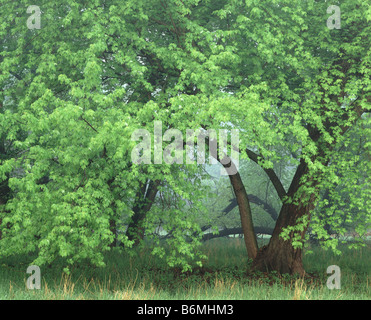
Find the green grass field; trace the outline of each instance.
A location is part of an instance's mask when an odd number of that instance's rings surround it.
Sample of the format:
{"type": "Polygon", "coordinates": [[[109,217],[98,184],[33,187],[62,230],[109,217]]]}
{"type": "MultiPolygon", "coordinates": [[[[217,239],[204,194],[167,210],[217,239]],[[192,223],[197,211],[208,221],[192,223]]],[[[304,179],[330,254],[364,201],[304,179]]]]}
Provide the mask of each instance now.
{"type": "Polygon", "coordinates": [[[195,269],[191,272],[183,273],[178,269],[170,268],[162,261],[145,251],[140,252],[134,257],[113,252],[107,254],[107,266],[101,270],[87,265],[74,267],[69,276],[63,273],[61,264],[56,263],[49,267],[45,266],[41,267],[41,290],[27,290],[26,280],[29,276],[26,272],[27,267],[32,260],[32,256],[24,257],[13,257],[0,262],[0,300],[9,299],[50,299],[54,300],[65,299],[125,299],[161,300],[168,299],[182,300],[195,299],[207,300],[218,299],[224,300],[275,299],[314,300],[355,299],[370,300],[371,245],[357,250],[344,249],[341,257],[314,247],[314,253],[304,257],[304,263],[308,273],[307,277],[299,278],[273,273],[254,273],[250,271],[243,241],[242,239],[215,239],[206,243],[203,249],[209,258],[202,268],[195,269]],[[338,265],[341,270],[341,290],[331,290],[326,287],[327,275],[326,270],[329,265],[338,265]]]}

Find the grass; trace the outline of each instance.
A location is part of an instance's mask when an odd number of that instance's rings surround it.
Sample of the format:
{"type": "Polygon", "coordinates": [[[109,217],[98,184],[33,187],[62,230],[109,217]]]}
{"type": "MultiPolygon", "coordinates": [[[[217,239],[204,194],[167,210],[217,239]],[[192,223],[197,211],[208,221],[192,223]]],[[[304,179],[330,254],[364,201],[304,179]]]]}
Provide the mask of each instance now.
{"type": "Polygon", "coordinates": [[[42,281],[40,290],[27,290],[26,285],[26,269],[33,256],[21,257],[13,257],[0,262],[0,299],[23,300],[31,299],[54,300],[100,300],[166,300],[170,299],[181,300],[251,300],[279,299],[302,300],[332,300],[337,299],[356,300],[371,300],[370,277],[371,246],[356,250],[344,249],[341,257],[314,247],[314,254],[304,255],[304,265],[310,276],[299,278],[273,273],[250,272],[243,239],[215,239],[206,243],[203,249],[209,258],[204,267],[194,269],[193,272],[182,273],[179,269],[166,266],[164,262],[144,251],[133,257],[111,252],[106,256],[107,266],[101,270],[87,266],[75,266],[70,275],[62,273],[62,265],[56,263],[51,266],[41,268],[42,281]],[[341,270],[341,290],[329,290],[326,285],[327,277],[326,270],[329,265],[338,265],[341,270]]]}

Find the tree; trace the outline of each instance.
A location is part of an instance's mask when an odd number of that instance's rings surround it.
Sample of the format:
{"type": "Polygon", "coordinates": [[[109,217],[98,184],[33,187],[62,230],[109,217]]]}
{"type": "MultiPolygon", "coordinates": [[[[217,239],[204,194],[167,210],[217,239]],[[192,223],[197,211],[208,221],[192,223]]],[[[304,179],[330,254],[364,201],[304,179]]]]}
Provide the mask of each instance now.
{"type": "MultiPolygon", "coordinates": [[[[246,68],[245,79],[240,84],[250,88],[255,83],[254,74],[263,84],[266,80],[268,89],[260,92],[261,100],[270,101],[272,106],[277,106],[276,110],[269,108],[265,115],[271,128],[265,131],[251,125],[253,133],[257,136],[256,144],[243,151],[251,160],[260,163],[267,173],[283,203],[272,237],[268,246],[261,249],[253,261],[256,269],[303,274],[304,270],[301,262],[302,246],[307,227],[321,188],[328,187],[338,179],[333,169],[334,158],[341,159],[337,165],[342,166],[349,161],[346,154],[341,152],[341,146],[350,142],[349,134],[359,121],[363,122],[362,114],[369,111],[370,105],[369,85],[370,73],[369,28],[367,24],[367,10],[360,1],[349,1],[342,4],[344,14],[342,20],[345,27],[336,34],[323,26],[322,21],[326,11],[324,5],[313,2],[290,2],[290,7],[282,0],[278,5],[262,1],[244,9],[248,12],[247,16],[237,16],[242,37],[238,42],[240,55],[244,57],[243,49],[246,53],[246,59],[241,59],[246,67],[245,61],[251,56],[251,50],[245,50],[249,39],[256,51],[253,64],[259,71],[259,76],[246,68]],[[271,167],[270,160],[278,156],[271,151],[272,140],[277,145],[283,143],[293,154],[299,154],[297,169],[287,193],[271,167]],[[287,141],[287,135],[294,137],[294,143],[287,141]],[[282,31],[289,26],[289,32],[283,37],[282,31]],[[259,31],[251,32],[251,25],[259,31]],[[275,14],[279,11],[280,20],[275,14]],[[294,40],[296,44],[288,44],[294,40]],[[259,20],[253,18],[258,15],[259,20]]],[[[358,205],[358,217],[365,217],[367,206],[358,205]]],[[[365,191],[370,182],[365,180],[361,187],[365,191]]],[[[236,114],[236,119],[243,115],[243,111],[236,114]]],[[[367,201],[367,191],[361,195],[367,201]]],[[[249,130],[246,125],[241,124],[242,129],[249,130]]],[[[369,167],[369,163],[363,161],[364,167],[369,167]]],[[[360,228],[365,233],[365,223],[360,228]]],[[[371,221],[366,217],[366,225],[371,221]]]]}
{"type": "MultiPolygon", "coordinates": [[[[177,70],[164,72],[163,62],[171,64],[176,62],[167,48],[174,40],[172,36],[163,38],[163,33],[168,34],[167,27],[148,19],[155,8],[160,16],[164,6],[159,1],[150,9],[145,1],[137,2],[102,1],[92,4],[80,4],[74,0],[57,6],[41,1],[41,29],[28,30],[26,8],[13,3],[5,3],[1,8],[1,16],[7,16],[6,23],[2,25],[1,34],[5,36],[0,58],[1,69],[2,103],[7,115],[1,118],[8,129],[14,123],[28,134],[22,140],[7,134],[7,141],[14,139],[14,143],[21,151],[20,155],[1,160],[1,178],[12,174],[9,185],[16,195],[1,212],[3,236],[0,243],[2,255],[38,251],[37,264],[50,263],[58,256],[64,257],[68,264],[88,259],[98,266],[103,264],[102,252],[110,249],[117,240],[129,248],[139,240],[143,221],[149,229],[160,218],[168,216],[167,229],[176,228],[175,237],[169,241],[170,252],[166,257],[169,263],[188,267],[188,260],[199,260],[199,255],[192,250],[201,243],[196,237],[190,244],[183,233],[197,231],[198,225],[182,211],[188,197],[195,200],[202,195],[202,188],[193,191],[197,178],[192,186],[183,178],[199,171],[198,167],[182,168],[165,164],[146,168],[133,162],[130,155],[135,143],[131,139],[134,130],[146,128],[153,131],[153,123],[158,112],[158,120],[167,119],[165,105],[169,94],[174,94],[174,86],[180,74],[177,70]],[[157,191],[166,186],[180,196],[176,207],[161,213],[155,210],[147,216],[157,191]],[[115,233],[118,222],[129,226],[127,235],[115,233]],[[48,183],[42,184],[37,183],[43,176],[49,176],[48,183]],[[7,85],[14,76],[17,80],[15,85],[7,85]],[[149,202],[140,200],[144,194],[149,202]],[[12,39],[7,39],[8,35],[17,35],[12,39]],[[150,190],[142,191],[147,184],[150,190]]],[[[154,252],[163,256],[164,252],[155,247],[154,252]]]]}
{"type": "MultiPolygon", "coordinates": [[[[239,150],[242,158],[251,160],[262,168],[274,187],[282,205],[269,245],[258,250],[246,182],[239,172],[228,176],[237,200],[248,254],[257,269],[304,273],[301,261],[303,243],[310,218],[315,218],[315,207],[320,190],[329,189],[338,178],[335,166],[349,165],[352,155],[341,147],[350,143],[353,130],[359,125],[368,128],[370,119],[363,115],[369,111],[370,65],[368,8],[362,0],[348,0],[342,3],[341,29],[327,29],[327,4],[314,1],[153,1],[132,1],[102,0],[83,4],[74,0],[52,2],[41,1],[41,29],[27,29],[27,7],[3,0],[0,13],[5,19],[1,27],[0,82],[5,128],[28,134],[21,138],[9,132],[5,139],[12,142],[21,152],[0,163],[1,178],[9,176],[8,184],[15,194],[0,214],[3,237],[0,242],[1,255],[38,250],[38,264],[50,262],[57,256],[65,257],[69,264],[86,258],[100,266],[103,262],[102,251],[110,249],[116,240],[129,247],[153,231],[160,222],[166,221],[166,227],[174,236],[169,241],[172,252],[166,256],[169,263],[188,267],[188,261],[199,257],[194,250],[200,243],[202,232],[196,217],[206,211],[196,203],[205,195],[200,179],[200,167],[196,165],[137,164],[129,157],[135,145],[131,138],[136,129],[152,132],[155,121],[161,121],[166,129],[239,129],[241,138],[239,150]],[[153,205],[157,193],[166,190],[176,197],[176,205],[164,211],[153,205]],[[289,187],[275,171],[280,163],[297,168],[289,187]],[[117,224],[129,226],[126,235],[114,235],[117,224]],[[38,181],[46,175],[50,177],[49,183],[40,185],[38,181]],[[194,204],[195,213],[190,215],[190,201],[194,204]]],[[[362,232],[370,221],[366,213],[369,181],[363,174],[357,185],[357,197],[366,201],[361,204],[349,194],[356,212],[352,219],[364,220],[362,232]]],[[[162,248],[154,247],[154,252],[164,256],[162,248]]],[[[369,165],[363,156],[358,159],[369,169],[369,165]]],[[[366,132],[359,130],[357,134],[366,140],[366,132]]],[[[234,165],[222,162],[227,171],[234,165]]],[[[321,235],[320,227],[312,229],[321,235]]]]}
{"type": "MultiPolygon", "coordinates": [[[[186,105],[192,101],[205,115],[209,110],[210,118],[202,125],[205,129],[217,126],[240,128],[244,135],[242,144],[247,147],[240,148],[241,153],[262,167],[270,179],[283,203],[270,244],[259,251],[253,235],[253,227],[248,199],[242,180],[238,174],[230,177],[239,205],[247,250],[257,269],[303,274],[304,270],[301,262],[303,241],[321,188],[329,188],[338,178],[334,169],[334,158],[339,159],[338,166],[349,164],[349,154],[342,153],[342,146],[349,144],[351,132],[359,122],[367,123],[369,119],[363,116],[370,109],[369,83],[370,75],[369,28],[367,23],[368,11],[361,1],[349,1],[342,3],[343,11],[342,22],[344,27],[334,33],[322,22],[326,20],[326,4],[313,2],[288,2],[250,1],[246,3],[237,1],[229,4],[217,12],[221,18],[229,22],[226,50],[231,54],[228,67],[232,78],[224,91],[229,93],[224,97],[215,95],[208,100],[185,97],[173,103],[186,105]],[[298,167],[286,192],[273,168],[273,163],[284,160],[298,167]]],[[[370,222],[367,211],[369,180],[365,179],[359,189],[364,204],[358,204],[357,220],[365,219],[360,229],[364,233],[370,222]]],[[[370,164],[363,159],[363,166],[368,169],[370,164]]],[[[329,240],[328,245],[334,247],[336,243],[329,240]]],[[[367,137],[366,132],[359,132],[363,137],[367,137]]],[[[350,199],[359,203],[356,197],[350,199]]]]}

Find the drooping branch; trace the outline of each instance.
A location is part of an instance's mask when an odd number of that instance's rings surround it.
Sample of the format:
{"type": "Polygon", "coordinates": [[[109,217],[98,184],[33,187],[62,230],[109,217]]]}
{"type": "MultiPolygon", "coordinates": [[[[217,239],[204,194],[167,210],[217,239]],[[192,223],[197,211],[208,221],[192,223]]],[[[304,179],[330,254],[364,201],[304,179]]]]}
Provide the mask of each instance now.
{"type": "MultiPolygon", "coordinates": [[[[252,194],[248,194],[248,198],[251,203],[262,206],[265,211],[271,216],[274,221],[276,221],[278,217],[278,213],[277,212],[270,204],[256,196],[252,194]]],[[[236,199],[231,199],[229,204],[223,211],[223,212],[228,213],[231,211],[238,205],[236,199]]]]}
{"type": "MultiPolygon", "coordinates": [[[[205,241],[220,237],[225,237],[230,235],[239,234],[243,234],[243,230],[242,227],[237,227],[235,228],[228,228],[221,230],[217,234],[209,233],[204,234],[202,241],[205,241]]],[[[263,234],[272,235],[273,231],[273,228],[265,227],[254,227],[255,234],[263,234]]]]}

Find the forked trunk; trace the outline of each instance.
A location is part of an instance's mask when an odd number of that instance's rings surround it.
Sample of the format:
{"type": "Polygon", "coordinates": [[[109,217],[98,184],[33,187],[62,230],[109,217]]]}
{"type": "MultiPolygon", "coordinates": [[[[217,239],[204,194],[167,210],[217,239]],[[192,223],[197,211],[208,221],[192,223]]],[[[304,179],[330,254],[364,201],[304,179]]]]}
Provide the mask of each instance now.
{"type": "MultiPolygon", "coordinates": [[[[292,243],[293,233],[290,234],[290,240],[285,240],[280,236],[282,232],[283,228],[296,225],[299,218],[310,215],[309,205],[299,207],[299,206],[292,204],[284,204],[281,209],[280,215],[268,245],[261,248],[257,255],[257,256],[253,263],[253,269],[261,271],[276,271],[282,274],[286,273],[303,275],[305,271],[304,270],[302,260],[302,248],[293,248],[292,243]]],[[[307,227],[307,226],[297,235],[303,241],[307,227]]]]}
{"type": "MultiPolygon", "coordinates": [[[[280,273],[298,274],[301,275],[305,274],[302,261],[302,248],[295,248],[292,244],[294,237],[300,241],[303,241],[306,233],[311,211],[313,208],[316,194],[314,193],[309,195],[309,200],[303,202],[299,199],[298,203],[284,203],[282,207],[271,238],[268,245],[261,248],[256,258],[253,263],[253,269],[263,271],[276,271],[280,273]],[[296,226],[300,220],[299,219],[307,216],[307,224],[299,231],[291,231],[288,240],[284,240],[281,236],[283,229],[292,226],[296,226]]],[[[303,159],[296,172],[291,184],[287,195],[291,198],[295,197],[301,185],[301,180],[304,175],[308,173],[308,169],[303,159]]],[[[312,188],[316,183],[312,181],[312,188]]]]}

